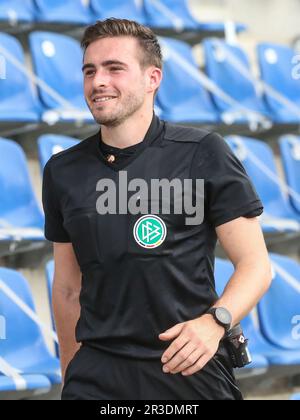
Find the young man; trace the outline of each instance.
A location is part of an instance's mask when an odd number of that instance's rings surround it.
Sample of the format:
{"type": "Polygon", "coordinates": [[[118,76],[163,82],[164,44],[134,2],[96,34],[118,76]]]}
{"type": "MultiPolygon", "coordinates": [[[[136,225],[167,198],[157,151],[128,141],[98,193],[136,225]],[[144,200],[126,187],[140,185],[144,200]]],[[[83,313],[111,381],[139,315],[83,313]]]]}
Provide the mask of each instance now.
{"type": "Polygon", "coordinates": [[[159,44],[152,31],[132,21],[111,19],[95,24],[86,30],[82,44],[84,51],[83,75],[86,101],[96,121],[101,127],[100,132],[68,150],[52,156],[44,171],[43,201],[46,218],[45,232],[47,239],[54,242],[55,274],[53,294],[53,304],[60,345],[62,369],[64,380],[63,399],[128,400],[148,399],[183,400],[241,399],[223,339],[227,330],[246,316],[270,286],[271,278],[270,262],[257,216],[263,212],[262,205],[241,164],[220,136],[201,130],[174,126],[159,120],[153,113],[154,98],[162,79],[162,56],[159,44]],[[203,217],[187,221],[191,213],[185,208],[180,212],[176,206],[183,193],[180,189],[176,197],[173,189],[169,197],[141,194],[156,180],[176,180],[173,187],[184,185],[189,180],[204,180],[204,191],[197,192],[193,183],[192,195],[196,213],[200,206],[197,196],[203,200],[203,217]],[[214,254],[217,238],[235,267],[235,272],[221,298],[216,295],[214,280],[214,254]],[[169,204],[171,212],[163,211],[163,201],[169,204]],[[124,182],[125,176],[131,187],[124,182]]]}

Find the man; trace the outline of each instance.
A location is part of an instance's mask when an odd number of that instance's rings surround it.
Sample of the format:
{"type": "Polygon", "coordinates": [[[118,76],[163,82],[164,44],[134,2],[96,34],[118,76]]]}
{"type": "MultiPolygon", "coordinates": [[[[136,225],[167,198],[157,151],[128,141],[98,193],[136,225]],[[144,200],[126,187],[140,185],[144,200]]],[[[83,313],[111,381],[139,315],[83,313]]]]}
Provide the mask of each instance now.
{"type": "MultiPolygon", "coordinates": [[[[95,24],[86,30],[82,43],[84,54],[83,76],[86,101],[97,123],[101,125],[100,132],[72,148],[53,156],[44,171],[43,201],[46,218],[45,232],[47,239],[54,242],[55,274],[53,294],[53,305],[59,339],[62,369],[64,380],[63,399],[128,400],[148,399],[183,400],[242,399],[232,372],[230,360],[223,340],[225,333],[247,315],[271,285],[271,271],[268,255],[257,216],[262,213],[262,205],[242,166],[220,136],[201,130],[174,126],[159,120],[153,113],[154,98],[162,79],[162,56],[159,44],[152,31],[132,21],[111,19],[95,24]],[[123,196],[127,187],[123,182],[125,175],[133,184],[148,187],[155,180],[177,180],[181,186],[187,180],[204,180],[204,192],[197,194],[204,199],[202,220],[186,222],[189,211],[175,212],[174,193],[170,194],[171,199],[146,197],[136,188],[128,188],[128,209],[124,210],[123,196]],[[222,297],[218,299],[214,283],[214,254],[217,238],[235,267],[235,272],[222,297]],[[163,201],[169,201],[171,212],[151,211],[157,203],[161,211],[163,201]],[[128,211],[129,207],[146,209],[140,212],[128,211]],[[117,190],[121,191],[115,201],[112,196],[117,190]]],[[[193,186],[192,197],[196,200],[197,192],[193,186]]]]}

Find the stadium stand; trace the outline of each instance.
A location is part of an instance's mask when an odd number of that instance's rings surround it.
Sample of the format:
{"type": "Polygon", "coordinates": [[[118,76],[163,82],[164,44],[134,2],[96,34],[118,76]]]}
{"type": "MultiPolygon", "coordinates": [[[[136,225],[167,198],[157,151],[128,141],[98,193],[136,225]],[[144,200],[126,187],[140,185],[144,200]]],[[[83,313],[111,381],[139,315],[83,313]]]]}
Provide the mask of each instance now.
{"type": "Polygon", "coordinates": [[[196,80],[191,77],[184,67],[179,67],[174,57],[174,53],[187,62],[194,72],[198,73],[198,67],[195,59],[193,56],[192,48],[187,44],[179,40],[170,39],[161,39],[164,51],[164,71],[165,76],[158,92],[157,101],[162,111],[162,117],[168,121],[177,122],[216,123],[219,119],[217,113],[205,88],[196,80]],[[185,83],[181,82],[185,79],[185,83]]]}
{"type": "MultiPolygon", "coordinates": [[[[38,122],[40,119],[40,111],[41,111],[38,100],[26,75],[14,64],[8,60],[6,60],[5,77],[1,80],[0,99],[0,122],[10,122],[14,124],[18,122],[38,122]]],[[[25,66],[25,60],[23,48],[17,39],[10,35],[4,33],[0,33],[0,55],[2,47],[8,52],[11,57],[21,63],[21,66],[25,66]]]]}
{"type": "Polygon", "coordinates": [[[85,102],[83,94],[83,86],[81,69],[82,65],[82,52],[79,43],[75,40],[66,36],[48,32],[32,32],[29,37],[31,50],[35,71],[39,78],[45,82],[52,92],[46,91],[43,87],[39,87],[39,95],[42,103],[46,110],[51,111],[44,115],[44,119],[57,121],[59,119],[67,121],[74,121],[77,119],[82,119],[89,122],[93,121],[92,117],[85,102]]]}
{"type": "Polygon", "coordinates": [[[5,268],[0,268],[0,306],[2,315],[6,318],[7,322],[11,330],[6,339],[1,342],[1,356],[8,364],[16,369],[22,374],[34,375],[39,374],[47,377],[53,386],[61,383],[60,366],[59,360],[51,355],[45,343],[43,336],[43,332],[48,334],[48,328],[41,323],[37,317],[32,295],[26,279],[19,273],[13,270],[5,268]]]}
{"type": "Polygon", "coordinates": [[[22,250],[31,248],[35,242],[45,242],[43,230],[44,222],[44,217],[41,209],[35,197],[29,174],[27,161],[25,154],[20,146],[16,143],[10,140],[0,138],[0,193],[1,197],[0,216],[0,255],[4,255],[11,252],[16,252],[19,245],[22,250]]]}
{"type": "MultiPolygon", "coordinates": [[[[54,389],[58,398],[60,388],[59,353],[51,304],[54,271],[53,254],[44,237],[44,218],[40,203],[41,176],[45,165],[52,155],[75,145],[96,127],[83,97],[82,72],[82,53],[79,42],[84,27],[95,20],[113,16],[133,19],[152,27],[160,37],[164,55],[164,79],[156,99],[155,111],[163,119],[229,134],[225,140],[243,163],[266,208],[261,220],[274,271],[273,285],[257,307],[242,323],[245,334],[249,337],[253,363],[248,368],[236,372],[240,381],[254,380],[252,390],[261,382],[268,388],[274,379],[295,381],[300,372],[300,340],[294,336],[298,330],[293,322],[299,313],[300,273],[300,182],[300,91],[299,76],[293,68],[296,53],[289,44],[261,43],[265,38],[254,38],[253,27],[241,37],[236,36],[246,29],[246,25],[212,19],[209,23],[200,12],[195,18],[194,8],[202,9],[202,3],[184,0],[0,0],[0,277],[0,322],[4,316],[10,329],[6,340],[0,335],[0,399],[34,399],[43,394],[47,399],[54,389]],[[281,248],[286,257],[274,253],[273,246],[277,238],[284,238],[286,249],[281,248]],[[47,315],[36,312],[33,296],[39,301],[38,311],[46,309],[47,315]],[[278,164],[283,166],[285,179],[280,176],[278,164]],[[40,285],[45,286],[44,295],[40,293],[40,285]],[[49,301],[50,319],[47,302],[47,292],[49,301]]],[[[217,258],[215,268],[215,275],[218,293],[222,293],[235,268],[229,261],[217,258]]],[[[300,401],[299,394],[291,395],[299,390],[290,389],[287,398],[300,401]]]]}
{"type": "Polygon", "coordinates": [[[51,157],[51,156],[64,150],[75,145],[79,142],[78,140],[70,137],[51,134],[47,135],[45,134],[38,139],[39,156],[40,160],[41,171],[42,173],[46,164],[51,157]]]}
{"type": "Polygon", "coordinates": [[[40,22],[62,23],[81,24],[83,25],[88,24],[92,21],[92,17],[88,2],[85,2],[81,0],[51,0],[50,2],[47,0],[35,0],[36,12],[36,20],[40,22]]]}
{"type": "Polygon", "coordinates": [[[276,117],[276,122],[289,123],[299,123],[300,117],[300,86],[298,81],[292,74],[292,61],[296,54],[291,48],[270,43],[260,43],[257,48],[260,69],[262,80],[272,89],[280,95],[283,100],[279,101],[269,91],[265,92],[266,101],[272,114],[276,117]],[[298,108],[298,112],[292,112],[293,107],[298,108]],[[284,103],[288,101],[292,104],[284,103]]]}
{"type": "Polygon", "coordinates": [[[34,19],[34,6],[31,0],[1,0],[0,5],[0,22],[5,22],[5,21],[9,22],[12,26],[16,26],[19,22],[32,22],[34,19]]]}
{"type": "MultiPolygon", "coordinates": [[[[244,51],[237,45],[232,46],[223,41],[214,39],[208,39],[203,42],[205,54],[206,71],[209,77],[225,92],[239,104],[272,120],[272,118],[263,101],[263,97],[259,93],[256,85],[253,80],[249,79],[248,72],[251,75],[250,61],[244,51]],[[246,74],[236,69],[232,64],[228,56],[230,53],[237,61],[240,66],[246,70],[246,74]]],[[[213,94],[213,100],[220,113],[225,113],[224,120],[228,119],[235,123],[243,123],[247,122],[244,115],[241,115],[240,109],[233,108],[221,98],[213,94]]]]}
{"type": "Polygon", "coordinates": [[[300,220],[299,216],[289,203],[284,190],[284,185],[277,171],[274,154],[270,146],[262,141],[238,136],[228,136],[226,139],[232,149],[243,164],[261,198],[265,208],[265,211],[261,220],[263,229],[265,233],[274,233],[279,232],[283,233],[296,232],[300,232],[300,220]]]}
{"type": "Polygon", "coordinates": [[[94,14],[94,19],[103,19],[111,17],[121,18],[125,18],[138,21],[138,22],[143,24],[147,23],[146,18],[144,11],[143,5],[143,1],[137,0],[129,0],[125,1],[119,0],[110,0],[109,2],[105,0],[91,0],[91,7],[94,14]]]}
{"type": "Polygon", "coordinates": [[[282,161],[285,173],[285,176],[288,186],[294,191],[289,193],[290,200],[292,205],[298,214],[300,214],[300,153],[300,136],[286,135],[280,138],[279,141],[280,148],[282,161]]]}

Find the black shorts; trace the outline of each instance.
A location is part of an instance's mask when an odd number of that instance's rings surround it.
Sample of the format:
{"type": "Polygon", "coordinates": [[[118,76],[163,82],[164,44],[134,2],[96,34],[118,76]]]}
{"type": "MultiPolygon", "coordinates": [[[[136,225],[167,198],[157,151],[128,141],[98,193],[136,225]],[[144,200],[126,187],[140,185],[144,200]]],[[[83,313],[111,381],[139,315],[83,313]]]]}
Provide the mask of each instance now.
{"type": "Polygon", "coordinates": [[[115,355],[84,345],[78,352],[68,367],[65,379],[65,384],[62,394],[62,400],[194,400],[241,400],[242,396],[236,384],[232,371],[227,367],[216,357],[202,370],[191,376],[185,377],[180,374],[165,374],[162,370],[162,364],[160,360],[138,360],[115,355]]]}

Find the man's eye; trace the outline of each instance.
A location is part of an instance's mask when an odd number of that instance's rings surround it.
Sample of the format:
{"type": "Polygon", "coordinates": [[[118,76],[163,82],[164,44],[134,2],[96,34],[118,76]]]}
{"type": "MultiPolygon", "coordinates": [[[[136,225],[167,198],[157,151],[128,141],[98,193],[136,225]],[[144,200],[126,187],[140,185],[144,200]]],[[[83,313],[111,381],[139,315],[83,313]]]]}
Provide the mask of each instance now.
{"type": "Polygon", "coordinates": [[[87,77],[92,76],[95,72],[92,70],[85,72],[85,77],[87,77]]]}
{"type": "Polygon", "coordinates": [[[120,67],[111,67],[110,70],[113,71],[120,71],[123,69],[120,67]]]}

